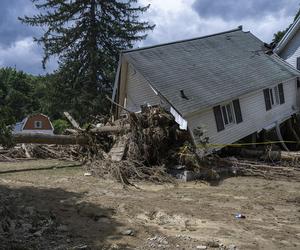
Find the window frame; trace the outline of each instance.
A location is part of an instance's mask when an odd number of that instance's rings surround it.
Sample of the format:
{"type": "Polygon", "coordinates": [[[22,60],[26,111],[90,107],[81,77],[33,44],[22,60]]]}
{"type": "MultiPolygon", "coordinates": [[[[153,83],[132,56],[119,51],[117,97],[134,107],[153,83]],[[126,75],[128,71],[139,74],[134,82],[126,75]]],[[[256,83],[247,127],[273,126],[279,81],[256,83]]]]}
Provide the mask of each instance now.
{"type": "Polygon", "coordinates": [[[282,105],[285,104],[285,97],[283,83],[280,83],[278,84],[268,88],[265,88],[263,91],[265,102],[266,107],[266,111],[268,111],[272,110],[272,109],[282,105]]]}
{"type": "Polygon", "coordinates": [[[41,129],[43,126],[42,121],[34,121],[34,128],[37,129],[41,129]],[[37,125],[40,124],[39,126],[37,125]]]}
{"type": "Polygon", "coordinates": [[[225,127],[229,127],[235,124],[236,124],[236,119],[233,105],[233,101],[231,101],[220,105],[221,111],[222,116],[224,125],[225,127]],[[230,108],[231,118],[231,119],[228,111],[228,107],[230,108]],[[225,118],[224,112],[225,111],[226,116],[225,118]]]}

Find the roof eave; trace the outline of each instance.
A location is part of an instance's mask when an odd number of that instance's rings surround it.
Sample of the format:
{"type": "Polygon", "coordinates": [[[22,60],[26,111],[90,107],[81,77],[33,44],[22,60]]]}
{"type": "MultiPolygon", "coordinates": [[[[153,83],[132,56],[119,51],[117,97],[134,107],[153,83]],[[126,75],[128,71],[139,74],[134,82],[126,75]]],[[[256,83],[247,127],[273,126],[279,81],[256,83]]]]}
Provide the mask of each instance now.
{"type": "Polygon", "coordinates": [[[300,16],[299,16],[289,29],[284,36],[277,45],[274,50],[275,53],[280,53],[286,45],[291,39],[298,30],[300,27],[300,16]]]}
{"type": "Polygon", "coordinates": [[[193,38],[181,40],[176,41],[172,42],[158,44],[150,46],[147,46],[139,48],[130,49],[120,52],[124,54],[132,52],[137,51],[148,49],[150,49],[163,46],[170,45],[178,43],[186,42],[190,41],[194,41],[195,40],[207,38],[215,36],[220,35],[237,31],[241,31],[243,30],[242,26],[238,26],[240,27],[233,29],[222,32],[212,34],[204,36],[193,38]]]}

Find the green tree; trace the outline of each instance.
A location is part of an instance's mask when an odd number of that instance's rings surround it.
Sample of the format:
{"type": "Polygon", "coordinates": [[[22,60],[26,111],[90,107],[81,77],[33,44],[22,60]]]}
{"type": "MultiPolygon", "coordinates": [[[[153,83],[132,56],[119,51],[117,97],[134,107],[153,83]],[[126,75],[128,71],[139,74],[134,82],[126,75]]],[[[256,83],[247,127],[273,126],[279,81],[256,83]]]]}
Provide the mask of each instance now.
{"type": "Polygon", "coordinates": [[[78,0],[74,1],[68,0],[31,0],[40,13],[31,17],[26,16],[20,19],[22,22],[31,26],[40,26],[45,29],[45,33],[40,37],[34,40],[42,45],[44,50],[44,56],[43,63],[44,67],[50,56],[58,56],[59,68],[52,80],[53,87],[52,92],[54,98],[53,101],[55,107],[71,111],[77,119],[81,119],[86,120],[89,116],[108,111],[108,105],[104,97],[106,94],[111,92],[113,80],[118,59],[119,52],[128,48],[132,48],[135,42],[143,40],[146,36],[146,32],[152,30],[154,26],[145,21],[140,21],[140,16],[148,10],[149,6],[139,6],[136,0],[78,0]]]}
{"type": "Polygon", "coordinates": [[[9,126],[22,119],[29,114],[40,111],[42,106],[42,102],[41,101],[44,97],[43,91],[42,91],[45,87],[43,83],[43,79],[40,77],[35,77],[24,73],[11,68],[4,68],[0,70],[0,144],[9,145],[11,144],[10,135],[10,130],[9,126]]]}
{"type": "Polygon", "coordinates": [[[294,18],[293,23],[289,25],[289,27],[284,30],[280,31],[279,30],[276,34],[275,32],[272,42],[276,43],[277,45],[284,36],[289,29],[295,21],[296,21],[300,14],[300,9],[299,9],[294,18]]]}

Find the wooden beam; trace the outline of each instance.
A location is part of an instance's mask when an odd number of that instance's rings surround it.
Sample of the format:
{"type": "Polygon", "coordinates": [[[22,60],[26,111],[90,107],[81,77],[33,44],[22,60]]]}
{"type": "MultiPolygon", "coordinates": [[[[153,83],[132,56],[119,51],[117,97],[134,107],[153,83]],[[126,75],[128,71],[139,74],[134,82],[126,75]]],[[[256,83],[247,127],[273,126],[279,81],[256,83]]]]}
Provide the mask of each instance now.
{"type": "Polygon", "coordinates": [[[280,124],[278,123],[276,123],[276,133],[279,140],[280,142],[281,140],[281,144],[284,149],[289,152],[289,150],[285,143],[284,142],[281,132],[280,128],[280,124]]]}
{"type": "Polygon", "coordinates": [[[300,143],[300,139],[297,133],[294,128],[292,121],[292,119],[288,119],[287,123],[288,125],[289,130],[293,133],[294,136],[297,141],[297,147],[299,147],[300,143]]]}
{"type": "Polygon", "coordinates": [[[82,130],[81,128],[74,118],[67,112],[63,112],[63,113],[65,116],[69,121],[75,129],[82,130]]]}

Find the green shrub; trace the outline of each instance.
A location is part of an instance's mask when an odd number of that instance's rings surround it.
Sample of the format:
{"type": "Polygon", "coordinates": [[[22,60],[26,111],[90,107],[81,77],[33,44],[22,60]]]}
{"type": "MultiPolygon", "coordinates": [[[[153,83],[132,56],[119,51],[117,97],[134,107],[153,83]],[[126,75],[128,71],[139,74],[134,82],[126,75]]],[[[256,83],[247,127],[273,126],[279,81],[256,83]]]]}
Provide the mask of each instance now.
{"type": "Polygon", "coordinates": [[[63,134],[63,133],[67,128],[71,128],[70,127],[69,123],[65,120],[61,119],[57,119],[52,122],[52,124],[54,128],[54,133],[57,134],[63,134]]]}

